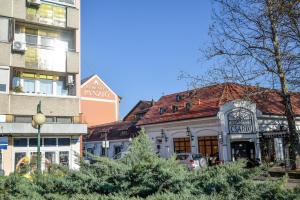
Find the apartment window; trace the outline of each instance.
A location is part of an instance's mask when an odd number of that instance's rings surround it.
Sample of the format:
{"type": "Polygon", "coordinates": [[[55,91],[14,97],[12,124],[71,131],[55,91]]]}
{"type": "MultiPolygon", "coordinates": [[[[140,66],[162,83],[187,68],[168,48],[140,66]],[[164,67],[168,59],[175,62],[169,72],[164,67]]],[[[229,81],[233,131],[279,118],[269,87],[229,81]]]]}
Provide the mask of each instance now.
{"type": "Polygon", "coordinates": [[[217,136],[208,136],[204,137],[199,137],[198,140],[198,145],[199,153],[203,155],[204,156],[216,156],[214,155],[218,154],[218,140],[217,136]]]}
{"type": "Polygon", "coordinates": [[[58,146],[70,146],[70,138],[58,138],[58,146]]]}
{"type": "Polygon", "coordinates": [[[27,147],[27,138],[14,138],[14,142],[13,143],[14,147],[27,147]]]}
{"type": "Polygon", "coordinates": [[[8,92],[9,78],[9,68],[4,67],[0,67],[0,92],[8,92]]]}
{"type": "Polygon", "coordinates": [[[26,38],[26,42],[27,44],[36,45],[38,44],[38,39],[37,35],[28,35],[27,33],[26,38]]]}
{"type": "Polygon", "coordinates": [[[68,94],[68,90],[65,89],[65,86],[64,81],[56,81],[56,95],[63,96],[67,96],[68,94]]]}
{"type": "Polygon", "coordinates": [[[53,84],[52,80],[40,80],[40,92],[41,94],[52,95],[53,93],[53,84]]]}
{"type": "Polygon", "coordinates": [[[57,117],[56,120],[57,123],[64,124],[71,124],[72,122],[72,117],[57,117]]]}
{"type": "Polygon", "coordinates": [[[56,138],[44,138],[44,146],[47,147],[56,146],[57,145],[57,141],[56,138]]]}
{"type": "Polygon", "coordinates": [[[31,79],[24,79],[23,91],[26,93],[35,93],[35,80],[31,79]]]}
{"type": "Polygon", "coordinates": [[[190,138],[175,138],[173,139],[174,145],[174,152],[177,153],[190,153],[191,151],[191,147],[190,138]]]}
{"type": "Polygon", "coordinates": [[[31,123],[32,121],[32,116],[15,116],[14,118],[14,122],[17,123],[31,123]]]}

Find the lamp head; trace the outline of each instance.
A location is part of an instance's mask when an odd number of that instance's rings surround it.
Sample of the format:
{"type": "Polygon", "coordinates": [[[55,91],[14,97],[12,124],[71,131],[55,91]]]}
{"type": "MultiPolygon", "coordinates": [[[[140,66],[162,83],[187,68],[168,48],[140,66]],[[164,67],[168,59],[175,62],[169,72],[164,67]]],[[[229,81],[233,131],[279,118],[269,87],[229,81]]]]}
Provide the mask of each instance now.
{"type": "Polygon", "coordinates": [[[33,116],[33,120],[35,124],[39,126],[43,125],[46,121],[46,119],[45,115],[41,113],[37,113],[37,114],[33,116]]]}

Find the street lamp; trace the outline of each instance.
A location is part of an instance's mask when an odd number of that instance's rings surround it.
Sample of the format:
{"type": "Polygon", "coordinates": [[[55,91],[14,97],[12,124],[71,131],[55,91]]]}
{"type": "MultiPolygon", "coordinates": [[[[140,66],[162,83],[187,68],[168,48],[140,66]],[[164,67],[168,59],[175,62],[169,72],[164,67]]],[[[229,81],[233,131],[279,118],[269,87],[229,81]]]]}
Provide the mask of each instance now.
{"type": "Polygon", "coordinates": [[[187,131],[186,132],[188,137],[190,137],[191,141],[194,141],[194,136],[191,132],[190,128],[188,127],[187,126],[187,131]]]}
{"type": "Polygon", "coordinates": [[[46,122],[46,118],[44,114],[41,111],[41,100],[37,106],[37,114],[33,116],[32,124],[33,128],[37,129],[38,130],[37,139],[37,168],[38,172],[41,172],[41,161],[40,142],[41,137],[40,136],[40,129],[42,125],[46,122]]]}

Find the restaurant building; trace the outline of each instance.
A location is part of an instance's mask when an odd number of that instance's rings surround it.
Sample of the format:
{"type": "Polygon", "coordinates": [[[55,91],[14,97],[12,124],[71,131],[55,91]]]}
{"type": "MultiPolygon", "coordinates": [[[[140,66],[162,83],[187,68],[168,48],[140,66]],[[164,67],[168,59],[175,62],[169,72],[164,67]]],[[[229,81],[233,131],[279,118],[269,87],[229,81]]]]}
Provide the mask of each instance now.
{"type": "MultiPolygon", "coordinates": [[[[143,127],[153,142],[155,151],[163,157],[168,158],[177,153],[199,153],[213,160],[228,161],[233,161],[240,158],[280,163],[288,161],[287,136],[287,123],[284,116],[284,107],[282,103],[282,99],[278,91],[274,90],[251,86],[247,86],[231,83],[224,83],[201,88],[190,91],[182,92],[161,97],[138,123],[139,126],[143,127]]],[[[300,93],[291,93],[291,98],[296,118],[297,129],[300,129],[300,93]]]]}
{"type": "Polygon", "coordinates": [[[80,0],[0,0],[0,95],[0,124],[1,144],[0,168],[7,175],[17,169],[27,159],[30,163],[37,154],[37,130],[32,127],[32,117],[37,111],[37,105],[41,100],[41,109],[46,118],[46,122],[41,129],[41,145],[42,169],[46,170],[50,164],[55,163],[68,166],[72,169],[79,169],[78,160],[80,154],[81,136],[87,133],[87,126],[81,121],[80,110],[80,0]]]}

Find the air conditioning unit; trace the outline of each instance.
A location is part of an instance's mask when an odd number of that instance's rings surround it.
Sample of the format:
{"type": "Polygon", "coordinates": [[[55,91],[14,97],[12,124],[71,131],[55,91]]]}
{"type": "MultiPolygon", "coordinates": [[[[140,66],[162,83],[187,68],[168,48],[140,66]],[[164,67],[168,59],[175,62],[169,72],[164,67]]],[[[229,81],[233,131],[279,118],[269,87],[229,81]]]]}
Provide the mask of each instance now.
{"type": "Polygon", "coordinates": [[[40,0],[27,0],[27,4],[30,6],[40,6],[41,2],[40,0]]]}
{"type": "Polygon", "coordinates": [[[70,86],[74,85],[74,76],[72,75],[68,75],[67,78],[67,85],[70,86]]]}
{"type": "Polygon", "coordinates": [[[21,41],[13,41],[12,48],[13,51],[16,52],[21,52],[21,53],[26,51],[26,44],[21,41]]]}

